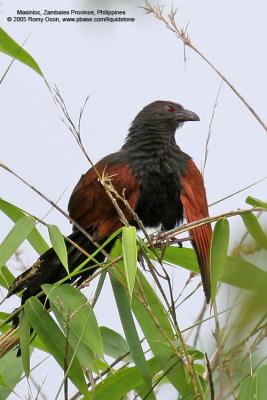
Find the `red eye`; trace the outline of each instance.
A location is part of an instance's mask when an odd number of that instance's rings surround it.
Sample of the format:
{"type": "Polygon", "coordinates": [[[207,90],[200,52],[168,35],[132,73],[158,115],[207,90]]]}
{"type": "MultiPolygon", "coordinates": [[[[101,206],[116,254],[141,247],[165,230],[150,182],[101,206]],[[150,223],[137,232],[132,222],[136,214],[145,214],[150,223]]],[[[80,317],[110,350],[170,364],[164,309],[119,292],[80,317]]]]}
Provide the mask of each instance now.
{"type": "Polygon", "coordinates": [[[172,105],[168,105],[167,107],[167,111],[170,112],[174,112],[174,107],[172,105]]]}

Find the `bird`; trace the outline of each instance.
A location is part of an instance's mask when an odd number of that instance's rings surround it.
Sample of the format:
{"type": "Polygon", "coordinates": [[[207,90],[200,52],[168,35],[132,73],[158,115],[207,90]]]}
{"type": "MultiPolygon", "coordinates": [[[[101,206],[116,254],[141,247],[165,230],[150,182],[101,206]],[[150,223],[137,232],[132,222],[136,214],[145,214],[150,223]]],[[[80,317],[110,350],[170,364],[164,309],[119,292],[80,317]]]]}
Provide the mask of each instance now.
{"type": "MultiPolygon", "coordinates": [[[[144,107],[136,116],[131,124],[125,141],[120,150],[104,157],[85,173],[81,177],[74,189],[69,200],[68,206],[69,216],[91,236],[96,243],[103,244],[111,234],[123,226],[123,222],[101,182],[99,176],[105,175],[109,177],[113,187],[121,197],[127,200],[129,206],[136,214],[146,228],[158,228],[167,231],[179,225],[185,220],[189,223],[209,216],[205,187],[201,173],[190,156],[181,150],[175,139],[175,133],[186,121],[200,121],[198,115],[175,102],[169,101],[157,100],[144,107]]],[[[17,277],[9,289],[7,297],[22,290],[22,305],[29,298],[41,292],[41,285],[45,283],[55,283],[66,276],[66,271],[53,248],[50,248],[27,270],[17,277]]],[[[206,300],[209,304],[211,293],[209,253],[211,245],[212,231],[210,223],[191,229],[191,242],[197,257],[206,300]]],[[[91,255],[96,249],[96,245],[87,238],[85,234],[78,229],[75,224],[73,231],[66,242],[69,269],[70,273],[88,257],[70,242],[72,241],[91,255]]],[[[118,200],[118,204],[130,225],[138,226],[132,214],[123,201],[118,200]]],[[[95,267],[88,271],[80,271],[79,275],[69,280],[80,284],[95,271],[95,267]]],[[[100,251],[95,258],[100,264],[106,257],[100,251]]],[[[107,244],[105,251],[109,253],[114,243],[114,239],[107,244]]]]}

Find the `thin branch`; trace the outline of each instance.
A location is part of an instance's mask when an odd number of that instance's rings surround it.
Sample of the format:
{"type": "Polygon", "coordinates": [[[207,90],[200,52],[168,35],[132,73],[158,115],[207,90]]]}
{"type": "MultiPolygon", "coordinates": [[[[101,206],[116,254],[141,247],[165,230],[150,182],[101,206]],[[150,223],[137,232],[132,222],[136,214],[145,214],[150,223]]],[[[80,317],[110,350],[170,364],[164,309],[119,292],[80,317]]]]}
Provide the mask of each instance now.
{"type": "Polygon", "coordinates": [[[15,58],[13,58],[9,64],[0,80],[0,86],[3,82],[3,81],[5,78],[10,69],[13,64],[15,60],[15,58]]]}
{"type": "Polygon", "coordinates": [[[208,373],[208,383],[209,381],[210,392],[211,400],[214,400],[215,398],[214,386],[212,377],[212,373],[209,360],[207,353],[205,353],[206,364],[208,373]]]}
{"type": "Polygon", "coordinates": [[[216,109],[218,105],[218,101],[223,83],[223,81],[222,79],[218,90],[217,93],[214,104],[210,120],[208,129],[208,133],[205,146],[204,159],[202,171],[202,176],[204,177],[206,165],[208,157],[209,149],[209,143],[211,138],[212,132],[212,127],[215,115],[216,109]]]}
{"type": "MultiPolygon", "coordinates": [[[[176,305],[176,309],[178,308],[185,302],[194,295],[197,291],[202,285],[202,284],[200,281],[193,290],[183,299],[176,305]]],[[[188,283],[191,279],[191,278],[190,276],[187,282],[188,283]]],[[[177,300],[180,298],[176,299],[176,303],[177,301],[177,300]]],[[[192,275],[193,275],[193,273],[189,274],[192,275]]]]}
{"type": "MultiPolygon", "coordinates": [[[[47,202],[50,204],[59,212],[73,224],[88,240],[97,247],[98,249],[99,245],[89,233],[79,224],[73,219],[62,209],[53,201],[51,200],[44,194],[38,189],[29,183],[23,178],[6,165],[1,162],[0,163],[0,168],[4,169],[19,180],[36,193],[47,202]]],[[[103,248],[101,251],[107,258],[109,256],[105,251],[103,248]]]]}
{"type": "MultiPolygon", "coordinates": [[[[217,345],[218,362],[219,366],[219,384],[220,388],[219,389],[218,400],[223,400],[224,396],[224,380],[223,355],[223,341],[222,330],[221,330],[219,321],[217,308],[216,301],[214,301],[213,306],[214,313],[215,319],[215,330],[214,334],[217,345]]],[[[209,374],[209,369],[208,372],[209,374]]]]}
{"type": "MultiPolygon", "coordinates": [[[[122,355],[123,356],[118,357],[115,361],[110,364],[108,368],[101,372],[99,376],[94,379],[94,384],[96,384],[98,380],[99,380],[112,371],[113,368],[120,362],[129,355],[130,355],[130,352],[127,352],[122,355]]],[[[69,400],[77,400],[81,394],[82,393],[78,392],[72,396],[69,400]]],[[[91,382],[88,383],[88,389],[91,385],[92,386],[91,382]]],[[[140,341],[141,344],[144,339],[140,341]]]]}
{"type": "Polygon", "coordinates": [[[151,5],[147,0],[144,7],[142,7],[147,14],[151,14],[157,19],[163,22],[167,28],[175,34],[177,38],[183,42],[183,45],[188,47],[195,51],[211,68],[215,72],[221,77],[221,78],[230,88],[238,97],[241,101],[252,114],[264,129],[267,133],[267,126],[257,113],[248,102],[234,86],[220,71],[204,54],[202,51],[193,44],[186,29],[181,28],[177,27],[175,18],[177,10],[172,7],[167,15],[164,15],[163,7],[156,5],[151,5]]]}
{"type": "Polygon", "coordinates": [[[33,384],[37,390],[37,393],[34,399],[34,400],[38,400],[39,399],[39,395],[43,400],[48,400],[48,399],[42,391],[44,384],[47,378],[47,375],[43,380],[42,382],[39,386],[38,384],[32,376],[31,375],[30,379],[33,384]]]}
{"type": "Polygon", "coordinates": [[[220,219],[223,218],[229,218],[253,212],[267,212],[267,209],[264,209],[260,207],[252,207],[248,209],[239,209],[235,211],[232,211],[220,214],[213,217],[207,217],[197,221],[182,225],[181,226],[168,231],[167,232],[160,235],[160,239],[165,238],[169,238],[169,239],[177,235],[185,232],[190,231],[195,228],[210,223],[215,222],[220,219]]]}
{"type": "MultiPolygon", "coordinates": [[[[151,388],[146,394],[144,397],[142,395],[142,399],[145,400],[147,399],[161,381],[164,377],[168,375],[168,373],[181,361],[179,360],[177,361],[176,361],[165,371],[162,374],[157,381],[153,384],[151,388]]],[[[138,394],[137,396],[135,396],[134,400],[138,398],[138,394]]],[[[198,397],[199,396],[194,397],[197,399],[198,397]]]]}
{"type": "Polygon", "coordinates": [[[82,152],[86,158],[90,165],[94,170],[99,181],[101,183],[122,221],[126,226],[129,225],[128,221],[120,207],[117,202],[115,197],[112,194],[112,189],[113,187],[111,181],[112,177],[107,176],[104,171],[102,175],[99,172],[89,156],[83,144],[81,137],[81,122],[82,118],[89,96],[86,97],[84,104],[80,111],[77,128],[71,118],[66,105],[63,98],[60,93],[57,87],[55,87],[55,91],[54,100],[59,107],[63,115],[61,118],[62,121],[67,127],[73,136],[82,152]]]}
{"type": "Polygon", "coordinates": [[[63,377],[64,385],[64,400],[68,400],[68,379],[67,372],[69,368],[68,362],[69,354],[69,330],[70,314],[68,314],[67,319],[65,322],[66,326],[65,349],[64,347],[64,379],[63,377]]]}
{"type": "MultiPolygon", "coordinates": [[[[126,352],[115,360],[113,362],[109,367],[100,374],[100,376],[96,377],[94,381],[95,381],[95,383],[100,379],[102,378],[110,372],[111,372],[114,367],[125,358],[130,354],[130,352],[126,352]]],[[[182,330],[182,334],[183,333],[187,332],[200,324],[207,322],[213,319],[214,319],[214,315],[211,316],[200,322],[186,328],[182,330]]],[[[77,399],[81,394],[82,393],[78,392],[69,400],[77,400],[77,399]]],[[[218,315],[221,315],[229,311],[231,309],[229,308],[220,312],[218,315]]],[[[140,344],[141,343],[146,339],[144,338],[140,340],[140,344]]],[[[91,383],[89,383],[88,386],[89,388],[91,385],[91,383]]],[[[238,304],[234,305],[237,306],[238,304]]]]}
{"type": "MultiPolygon", "coordinates": [[[[205,300],[204,301],[202,307],[196,320],[198,322],[203,322],[203,319],[207,308],[207,304],[205,300]]],[[[197,328],[193,342],[193,347],[195,347],[197,343],[199,338],[202,325],[202,323],[200,323],[197,327],[197,328]]]]}
{"type": "MultiPolygon", "coordinates": [[[[177,235],[191,230],[195,228],[209,223],[214,222],[221,218],[228,218],[248,213],[255,212],[267,212],[267,210],[263,209],[260,207],[251,207],[253,208],[245,209],[240,209],[236,211],[232,211],[227,213],[220,214],[216,216],[212,217],[207,217],[197,221],[195,221],[191,223],[185,224],[177,228],[175,228],[164,233],[160,235],[159,239],[164,240],[169,239],[177,235]]],[[[13,317],[19,313],[21,309],[22,308],[18,308],[15,312],[11,314],[13,317]]],[[[8,322],[12,319],[8,318],[4,323],[8,322]]],[[[60,207],[56,206],[56,210],[60,207]]],[[[0,164],[1,167],[3,165],[1,164],[0,164]]],[[[69,218],[68,215],[67,218],[69,218]]]]}
{"type": "Polygon", "coordinates": [[[16,53],[14,58],[13,58],[9,64],[0,80],[0,85],[2,84],[6,76],[14,62],[15,61],[17,56],[21,51],[29,38],[30,35],[27,35],[27,36],[20,47],[16,53]]]}
{"type": "MultiPolygon", "coordinates": [[[[53,211],[54,207],[52,206],[51,206],[41,219],[41,220],[45,220],[49,214],[53,211]]],[[[55,201],[56,204],[58,204],[64,195],[67,189],[65,188],[63,191],[58,197],[55,201]]]]}
{"type": "Polygon", "coordinates": [[[244,191],[266,180],[267,178],[267,176],[266,176],[261,179],[239,190],[224,197],[209,204],[208,206],[211,207],[238,194],[239,194],[244,191]]]}
{"type": "MultiPolygon", "coordinates": [[[[181,331],[178,324],[176,317],[175,305],[169,277],[166,271],[165,271],[169,288],[171,300],[171,305],[166,299],[166,304],[171,313],[172,318],[174,325],[176,335],[181,345],[182,350],[184,354],[186,361],[188,372],[191,378],[194,393],[196,399],[201,399],[203,398],[202,394],[202,390],[198,380],[196,374],[193,363],[187,349],[187,346],[185,342],[181,331]]],[[[139,284],[139,288],[141,292],[142,296],[144,300],[144,304],[154,321],[157,327],[170,345],[174,352],[179,356],[180,356],[178,349],[174,347],[172,343],[161,328],[161,326],[157,318],[153,313],[150,307],[140,283],[139,284]]],[[[160,288],[162,286],[159,284],[160,288]]]]}

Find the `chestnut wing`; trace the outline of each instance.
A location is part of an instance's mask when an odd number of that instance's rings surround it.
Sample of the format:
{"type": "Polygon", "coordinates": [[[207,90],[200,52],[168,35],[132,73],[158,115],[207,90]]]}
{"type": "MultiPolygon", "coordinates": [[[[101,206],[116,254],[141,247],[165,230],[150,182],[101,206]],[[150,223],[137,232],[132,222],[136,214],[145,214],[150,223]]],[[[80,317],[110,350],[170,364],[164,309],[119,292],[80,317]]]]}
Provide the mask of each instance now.
{"type": "MultiPolygon", "coordinates": [[[[110,179],[114,188],[119,194],[124,196],[132,209],[136,208],[140,194],[139,191],[139,184],[137,180],[133,175],[129,164],[125,161],[121,163],[117,161],[118,157],[118,153],[114,153],[98,162],[97,164],[81,177],[70,198],[68,207],[70,217],[86,229],[92,231],[96,240],[101,240],[116,230],[120,228],[123,224],[115,208],[98,178],[98,173],[101,177],[104,175],[110,179]],[[116,162],[113,161],[116,157],[116,162]]],[[[117,201],[124,214],[129,221],[132,219],[131,214],[122,201],[117,201]]]]}
{"type": "MultiPolygon", "coordinates": [[[[209,216],[205,189],[203,179],[200,172],[192,160],[188,160],[186,171],[182,179],[182,185],[183,189],[180,195],[185,217],[189,223],[209,216]]],[[[190,231],[193,238],[192,243],[193,247],[195,248],[199,264],[202,280],[207,302],[210,300],[210,265],[209,258],[212,234],[212,229],[210,224],[206,224],[190,231]]]]}

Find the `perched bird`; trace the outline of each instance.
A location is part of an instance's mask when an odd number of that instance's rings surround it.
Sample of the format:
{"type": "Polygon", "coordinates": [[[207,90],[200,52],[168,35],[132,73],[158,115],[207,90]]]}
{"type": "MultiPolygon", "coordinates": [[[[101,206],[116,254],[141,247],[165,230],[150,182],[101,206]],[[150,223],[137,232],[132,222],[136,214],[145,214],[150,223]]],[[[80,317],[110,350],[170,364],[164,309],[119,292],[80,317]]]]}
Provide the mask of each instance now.
{"type": "MultiPolygon", "coordinates": [[[[144,107],[137,115],[131,125],[124,144],[120,150],[105,157],[81,177],[70,198],[68,207],[70,217],[86,230],[99,243],[103,243],[112,233],[123,225],[117,211],[98,178],[97,172],[109,176],[115,190],[127,200],[130,206],[136,213],[145,227],[157,227],[161,226],[163,230],[169,230],[182,222],[184,218],[189,222],[195,221],[208,216],[208,209],[204,184],[201,174],[189,155],[181,151],[175,140],[175,131],[187,121],[199,121],[199,117],[193,112],[185,109],[179,104],[168,101],[156,101],[144,107]]],[[[8,296],[23,289],[22,303],[39,292],[42,284],[55,282],[66,276],[66,272],[52,247],[39,258],[33,266],[17,278],[9,290],[8,296]]],[[[210,275],[209,256],[212,232],[210,223],[191,230],[192,244],[196,252],[207,303],[210,299],[210,275]]],[[[66,240],[69,267],[70,273],[85,260],[86,256],[66,240]]],[[[68,237],[91,255],[97,248],[78,230],[74,228],[74,232],[68,237]]],[[[136,225],[132,214],[120,200],[119,205],[130,224],[136,225]]],[[[79,283],[88,277],[94,271],[80,272],[79,283]]],[[[100,253],[96,257],[99,262],[103,261],[105,256],[100,253]]],[[[113,244],[111,241],[105,250],[109,252],[113,244]]]]}

